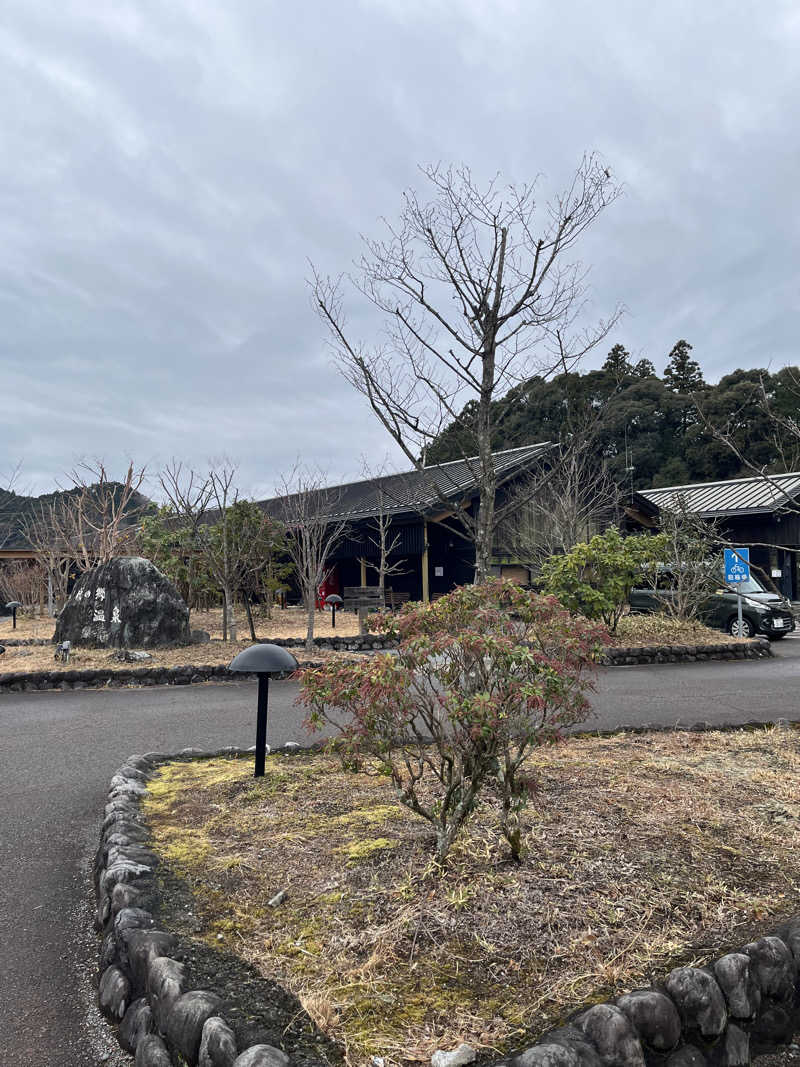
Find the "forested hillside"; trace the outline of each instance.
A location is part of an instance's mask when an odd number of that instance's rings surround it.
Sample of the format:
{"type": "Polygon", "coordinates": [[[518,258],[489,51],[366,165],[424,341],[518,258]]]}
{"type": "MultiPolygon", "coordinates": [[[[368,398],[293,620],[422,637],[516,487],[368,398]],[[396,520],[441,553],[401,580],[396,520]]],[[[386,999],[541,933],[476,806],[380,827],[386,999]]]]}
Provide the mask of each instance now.
{"type": "MultiPolygon", "coordinates": [[[[663,375],[659,377],[649,359],[633,363],[622,344],[614,346],[601,369],[582,374],[566,373],[547,380],[536,376],[516,387],[495,404],[496,427],[494,449],[510,448],[532,442],[561,440],[565,435],[591,427],[596,449],[606,455],[611,472],[621,484],[641,488],[739,477],[753,473],[724,442],[716,440],[708,425],[727,429],[739,449],[754,463],[774,472],[800,468],[796,436],[781,434],[763,409],[762,381],[774,410],[800,421],[799,368],[786,368],[774,374],[762,369],[735,370],[713,385],[705,383],[699,364],[691,357],[691,345],[682,340],[673,347],[663,375]],[[701,406],[705,419],[697,411],[701,406]]],[[[476,453],[470,428],[472,409],[468,406],[427,451],[427,463],[439,462],[476,453]]]]}

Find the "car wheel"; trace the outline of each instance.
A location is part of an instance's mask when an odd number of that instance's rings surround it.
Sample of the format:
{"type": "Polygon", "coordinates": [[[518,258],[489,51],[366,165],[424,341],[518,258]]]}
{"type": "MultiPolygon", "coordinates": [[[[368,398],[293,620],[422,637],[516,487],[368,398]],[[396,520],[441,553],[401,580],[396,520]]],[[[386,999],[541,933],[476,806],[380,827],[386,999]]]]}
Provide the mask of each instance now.
{"type": "Polygon", "coordinates": [[[751,621],[745,616],[742,617],[741,631],[740,631],[738,616],[734,615],[729,619],[727,627],[727,632],[733,637],[751,638],[754,633],[754,627],[751,621]]]}

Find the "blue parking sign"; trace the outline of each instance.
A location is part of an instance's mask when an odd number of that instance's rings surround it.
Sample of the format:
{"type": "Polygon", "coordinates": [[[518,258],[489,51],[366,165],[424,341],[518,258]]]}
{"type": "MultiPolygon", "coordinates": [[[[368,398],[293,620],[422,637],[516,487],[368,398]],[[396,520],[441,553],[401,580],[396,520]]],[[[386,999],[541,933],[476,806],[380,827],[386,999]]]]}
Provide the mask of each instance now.
{"type": "Polygon", "coordinates": [[[747,581],[750,577],[749,548],[724,549],[724,560],[725,582],[731,584],[747,581]]]}

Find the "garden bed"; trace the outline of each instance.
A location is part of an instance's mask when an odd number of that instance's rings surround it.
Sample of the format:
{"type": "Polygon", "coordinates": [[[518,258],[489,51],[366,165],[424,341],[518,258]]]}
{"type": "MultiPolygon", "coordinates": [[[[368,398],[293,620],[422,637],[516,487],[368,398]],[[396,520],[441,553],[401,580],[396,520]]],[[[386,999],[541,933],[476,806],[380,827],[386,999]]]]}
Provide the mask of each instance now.
{"type": "MultiPolygon", "coordinates": [[[[262,609],[254,609],[254,625],[258,639],[287,638],[306,638],[307,615],[304,609],[293,605],[285,609],[273,608],[271,619],[262,609]]],[[[46,615],[18,614],[16,630],[14,629],[11,616],[0,617],[0,645],[7,638],[34,638],[51,639],[54,631],[54,620],[46,615]]],[[[337,611],[336,628],[332,629],[331,610],[320,610],[315,613],[315,637],[352,636],[359,632],[357,615],[353,612],[337,611]]],[[[222,638],[222,616],[221,607],[210,611],[191,612],[190,625],[192,629],[206,630],[214,641],[222,638]]],[[[249,629],[244,611],[238,606],[236,613],[238,636],[241,640],[249,639],[249,629]]]]}
{"type": "MultiPolygon", "coordinates": [[[[36,672],[111,671],[119,673],[130,673],[132,667],[166,668],[187,667],[199,665],[228,665],[237,654],[252,645],[250,640],[234,642],[212,642],[200,645],[148,650],[150,658],[139,662],[126,662],[116,659],[114,652],[107,649],[76,648],[71,651],[69,661],[63,662],[54,660],[54,646],[9,646],[0,659],[0,681],[5,673],[36,672]]],[[[326,662],[331,659],[352,658],[356,653],[315,648],[313,655],[313,662],[326,662]]],[[[303,648],[293,648],[292,652],[299,661],[308,659],[303,648]]]]}
{"type": "Polygon", "coordinates": [[[521,865],[511,863],[489,807],[478,809],[441,872],[433,862],[429,828],[397,804],[386,778],[344,772],[335,758],[317,753],[268,759],[265,779],[253,780],[250,760],[224,759],[168,764],[153,779],[144,808],[162,864],[163,924],[198,946],[232,952],[295,995],[316,1024],[345,1050],[350,1064],[366,1064],[374,1054],[395,1062],[428,1060],[434,1049],[455,1047],[461,1040],[494,1055],[525,1043],[582,1005],[650,982],[680,963],[706,961],[742,943],[800,909],[800,890],[794,852],[800,842],[800,734],[793,729],[760,729],[749,732],[670,733],[575,739],[537,751],[528,761],[539,788],[527,818],[527,854],[521,865]],[[267,903],[283,889],[287,897],[275,908],[267,903]]]}
{"type": "Polygon", "coordinates": [[[689,622],[673,619],[665,614],[628,614],[621,618],[610,642],[614,645],[633,647],[661,646],[739,644],[744,643],[746,639],[733,637],[725,632],[708,627],[698,621],[689,622]]]}
{"type": "MultiPolygon", "coordinates": [[[[159,669],[227,665],[238,653],[253,644],[249,636],[235,642],[224,642],[216,638],[204,644],[149,650],[151,658],[135,664],[121,662],[107,649],[74,648],[67,663],[54,660],[54,647],[50,644],[8,645],[0,660],[0,686],[4,675],[32,674],[95,671],[129,675],[132,666],[159,669]]],[[[623,617],[612,640],[606,663],[617,663],[686,661],[695,658],[721,658],[727,647],[737,645],[743,659],[757,654],[762,643],[736,639],[698,623],[683,623],[658,615],[633,615],[623,617]],[[650,655],[636,657],[638,649],[649,650],[650,655]]],[[[300,608],[288,608],[283,612],[276,607],[273,620],[261,620],[256,629],[259,639],[293,640],[305,634],[300,608]]],[[[358,631],[356,616],[351,614],[337,615],[337,630],[331,631],[329,612],[317,612],[315,636],[320,639],[355,637],[358,631]]],[[[29,619],[19,621],[17,631],[6,635],[14,641],[52,636],[52,621],[29,619]]],[[[313,655],[314,663],[351,659],[360,653],[316,646],[313,655]]],[[[193,616],[193,626],[209,625],[218,613],[193,616]]],[[[292,649],[298,661],[308,659],[302,647],[292,649]]]]}

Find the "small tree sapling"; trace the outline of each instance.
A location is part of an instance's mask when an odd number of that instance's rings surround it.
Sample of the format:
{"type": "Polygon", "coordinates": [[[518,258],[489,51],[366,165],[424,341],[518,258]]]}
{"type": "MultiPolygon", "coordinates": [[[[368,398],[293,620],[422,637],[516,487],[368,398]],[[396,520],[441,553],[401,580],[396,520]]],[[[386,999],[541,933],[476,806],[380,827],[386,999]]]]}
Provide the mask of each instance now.
{"type": "Polygon", "coordinates": [[[594,653],[606,634],[601,625],[573,617],[552,597],[543,597],[497,578],[478,585],[462,587],[429,605],[407,605],[397,614],[372,616],[371,629],[397,637],[398,653],[379,655],[358,663],[332,663],[302,674],[301,698],[309,710],[307,724],[312,731],[333,724],[339,733],[337,740],[352,761],[371,757],[370,765],[391,778],[398,800],[435,829],[437,860],[442,863],[482,791],[494,792],[499,801],[500,826],[517,861],[522,853],[522,816],[533,782],[523,763],[533,747],[558,739],[563,728],[586,719],[594,653]]]}

